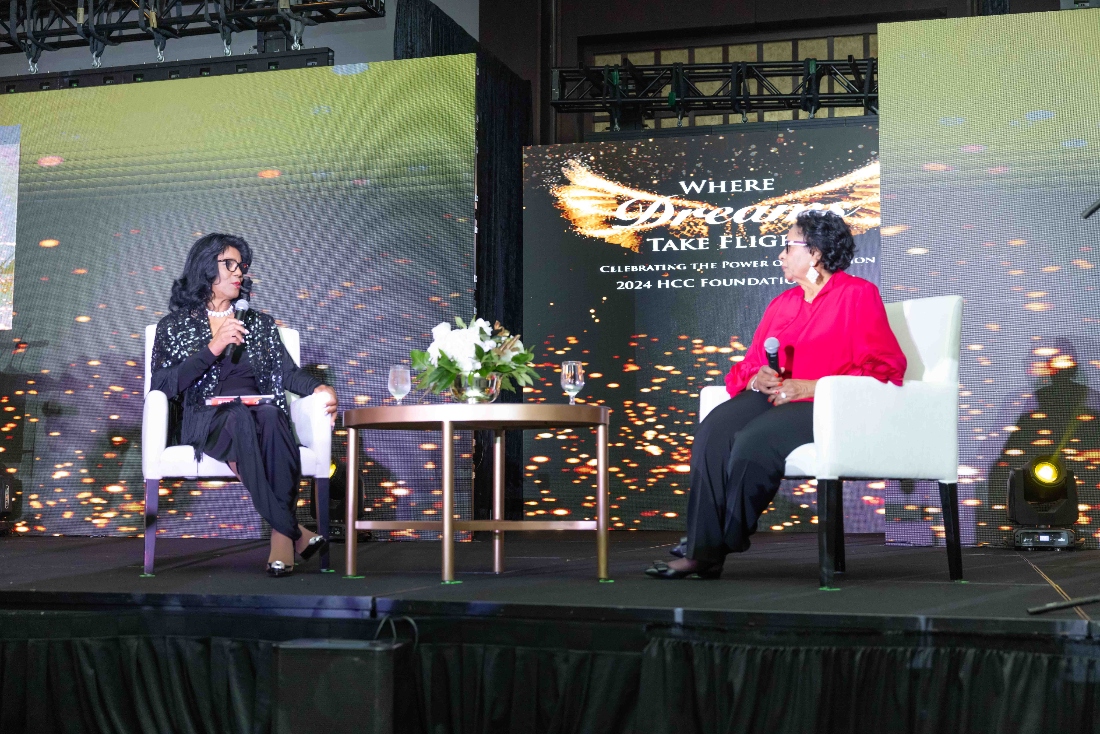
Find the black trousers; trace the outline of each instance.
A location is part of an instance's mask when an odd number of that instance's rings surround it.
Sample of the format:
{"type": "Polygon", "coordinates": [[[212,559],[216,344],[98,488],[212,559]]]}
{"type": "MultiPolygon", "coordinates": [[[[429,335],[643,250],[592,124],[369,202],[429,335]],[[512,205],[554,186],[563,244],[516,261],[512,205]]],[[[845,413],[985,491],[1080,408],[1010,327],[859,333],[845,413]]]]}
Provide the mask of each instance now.
{"type": "Polygon", "coordinates": [[[693,442],[687,521],[687,557],[710,563],[721,562],[728,553],[746,551],[750,545],[749,537],[756,532],[758,519],[778,491],[784,471],[786,456],[800,445],[813,442],[813,402],[802,402],[773,406],[763,393],[747,391],[716,407],[701,424],[693,442]]]}
{"type": "Polygon", "coordinates": [[[299,449],[286,414],[276,405],[246,406],[237,401],[219,406],[213,418],[204,453],[219,461],[235,462],[238,475],[251,496],[256,509],[274,530],[295,540],[302,536],[294,515],[301,474],[301,461],[299,449]]]}

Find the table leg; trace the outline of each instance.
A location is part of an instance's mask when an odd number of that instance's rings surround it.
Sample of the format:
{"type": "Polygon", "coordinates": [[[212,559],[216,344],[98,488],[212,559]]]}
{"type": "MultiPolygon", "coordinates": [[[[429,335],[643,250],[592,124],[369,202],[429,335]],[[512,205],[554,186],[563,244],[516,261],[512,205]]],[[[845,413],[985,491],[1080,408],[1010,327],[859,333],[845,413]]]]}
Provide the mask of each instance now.
{"type": "MultiPolygon", "coordinates": [[[[504,520],[504,498],[505,432],[497,429],[494,433],[493,452],[493,496],[492,517],[494,521],[504,520]]],[[[493,567],[494,573],[499,574],[504,571],[504,561],[503,548],[504,532],[500,530],[493,530],[492,534],[493,542],[493,567]]]]}
{"type": "Polygon", "coordinates": [[[357,430],[353,428],[348,428],[347,460],[346,503],[345,533],[346,547],[345,577],[355,577],[357,573],[357,532],[355,525],[358,518],[358,464],[359,444],[357,430]]]}
{"type": "Polygon", "coordinates": [[[442,477],[443,481],[442,492],[442,522],[443,526],[441,539],[442,545],[442,583],[454,583],[454,430],[452,421],[442,421],[442,477]]]}
{"type": "Polygon", "coordinates": [[[598,578],[602,581],[609,580],[608,565],[608,517],[609,513],[608,476],[608,424],[600,424],[597,428],[597,509],[598,514],[597,523],[597,544],[598,578]]]}

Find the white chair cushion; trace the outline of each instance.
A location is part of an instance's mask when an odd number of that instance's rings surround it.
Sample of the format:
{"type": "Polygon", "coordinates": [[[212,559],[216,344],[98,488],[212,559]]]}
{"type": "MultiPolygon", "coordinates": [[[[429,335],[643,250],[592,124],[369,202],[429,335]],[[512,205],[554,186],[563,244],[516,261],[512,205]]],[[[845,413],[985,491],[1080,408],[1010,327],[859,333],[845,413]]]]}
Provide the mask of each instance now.
{"type": "Polygon", "coordinates": [[[325,478],[330,476],[330,467],[326,465],[322,466],[313,450],[305,447],[300,447],[302,474],[303,477],[316,477],[325,478]]]}
{"type": "Polygon", "coordinates": [[[808,443],[798,447],[787,456],[784,474],[785,478],[808,477],[816,477],[817,457],[817,448],[815,443],[808,443]]]}
{"type": "MultiPolygon", "coordinates": [[[[159,466],[163,478],[185,478],[189,479],[200,478],[234,478],[233,474],[225,463],[217,461],[204,454],[200,462],[195,461],[192,447],[185,445],[167,447],[160,457],[159,466]]],[[[329,477],[329,466],[319,466],[318,459],[314,451],[305,447],[300,447],[300,453],[303,477],[329,477]]]]}
{"type": "MultiPolygon", "coordinates": [[[[183,477],[190,478],[199,476],[197,469],[197,463],[194,457],[194,450],[190,445],[168,446],[163,452],[157,463],[163,477],[183,477]]],[[[226,475],[231,475],[226,467],[226,475]]]]}

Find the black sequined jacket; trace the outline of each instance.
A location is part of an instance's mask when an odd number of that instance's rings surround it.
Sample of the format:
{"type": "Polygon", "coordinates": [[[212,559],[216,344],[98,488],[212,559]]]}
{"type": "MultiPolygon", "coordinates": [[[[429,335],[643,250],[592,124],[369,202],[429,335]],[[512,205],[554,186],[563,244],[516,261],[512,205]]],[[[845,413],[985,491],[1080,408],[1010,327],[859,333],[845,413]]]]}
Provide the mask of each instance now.
{"type": "MultiPolygon", "coordinates": [[[[215,362],[198,378],[189,384],[180,384],[180,367],[201,349],[207,349],[213,336],[206,313],[194,313],[181,310],[169,313],[158,322],[152,353],[150,389],[164,392],[177,409],[172,411],[175,416],[182,409],[182,421],[171,420],[170,425],[179,430],[178,438],[170,435],[170,442],[191,445],[199,458],[208,436],[211,419],[216,408],[205,404],[206,399],[215,396],[221,372],[220,360],[215,362]]],[[[245,340],[245,347],[260,393],[274,395],[276,404],[290,417],[285,391],[305,396],[312,393],[322,382],[300,370],[296,365],[283,344],[275,321],[271,316],[251,309],[245,313],[242,321],[249,332],[245,340]]]]}

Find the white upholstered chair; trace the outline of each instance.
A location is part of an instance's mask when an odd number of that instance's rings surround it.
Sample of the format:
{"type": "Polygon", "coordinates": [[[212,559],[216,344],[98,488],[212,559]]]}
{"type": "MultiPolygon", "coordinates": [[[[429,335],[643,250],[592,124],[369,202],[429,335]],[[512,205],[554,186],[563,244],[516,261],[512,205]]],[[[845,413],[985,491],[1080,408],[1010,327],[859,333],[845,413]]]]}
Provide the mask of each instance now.
{"type": "MultiPolygon", "coordinates": [[[[154,323],[145,328],[145,397],[142,432],[142,463],[145,491],[144,574],[153,574],[160,480],[167,478],[236,480],[228,465],[205,455],[197,462],[191,445],[167,446],[169,414],[168,399],[163,392],[149,389],[150,384],[152,349],[157,327],[154,323]]],[[[325,395],[297,396],[287,393],[292,423],[299,440],[303,478],[312,478],[319,534],[327,536],[329,531],[329,483],[331,460],[331,422],[325,411],[327,404],[325,395]]],[[[297,330],[280,328],[280,336],[294,362],[300,365],[300,339],[297,330]]],[[[328,550],[322,552],[322,570],[329,569],[328,550]]]]}
{"type": "MultiPolygon", "coordinates": [[[[962,297],[940,296],[886,305],[889,322],[908,361],[903,386],[882,383],[872,377],[832,376],[818,380],[814,404],[814,442],[797,447],[786,459],[785,478],[816,478],[821,587],[831,587],[834,571],[844,571],[842,481],[847,480],[936,480],[939,484],[950,578],[962,580],[962,566],[957,497],[959,359],[962,316],[962,297]]],[[[709,386],[700,391],[700,423],[713,408],[729,399],[724,386],[709,386]]]]}

